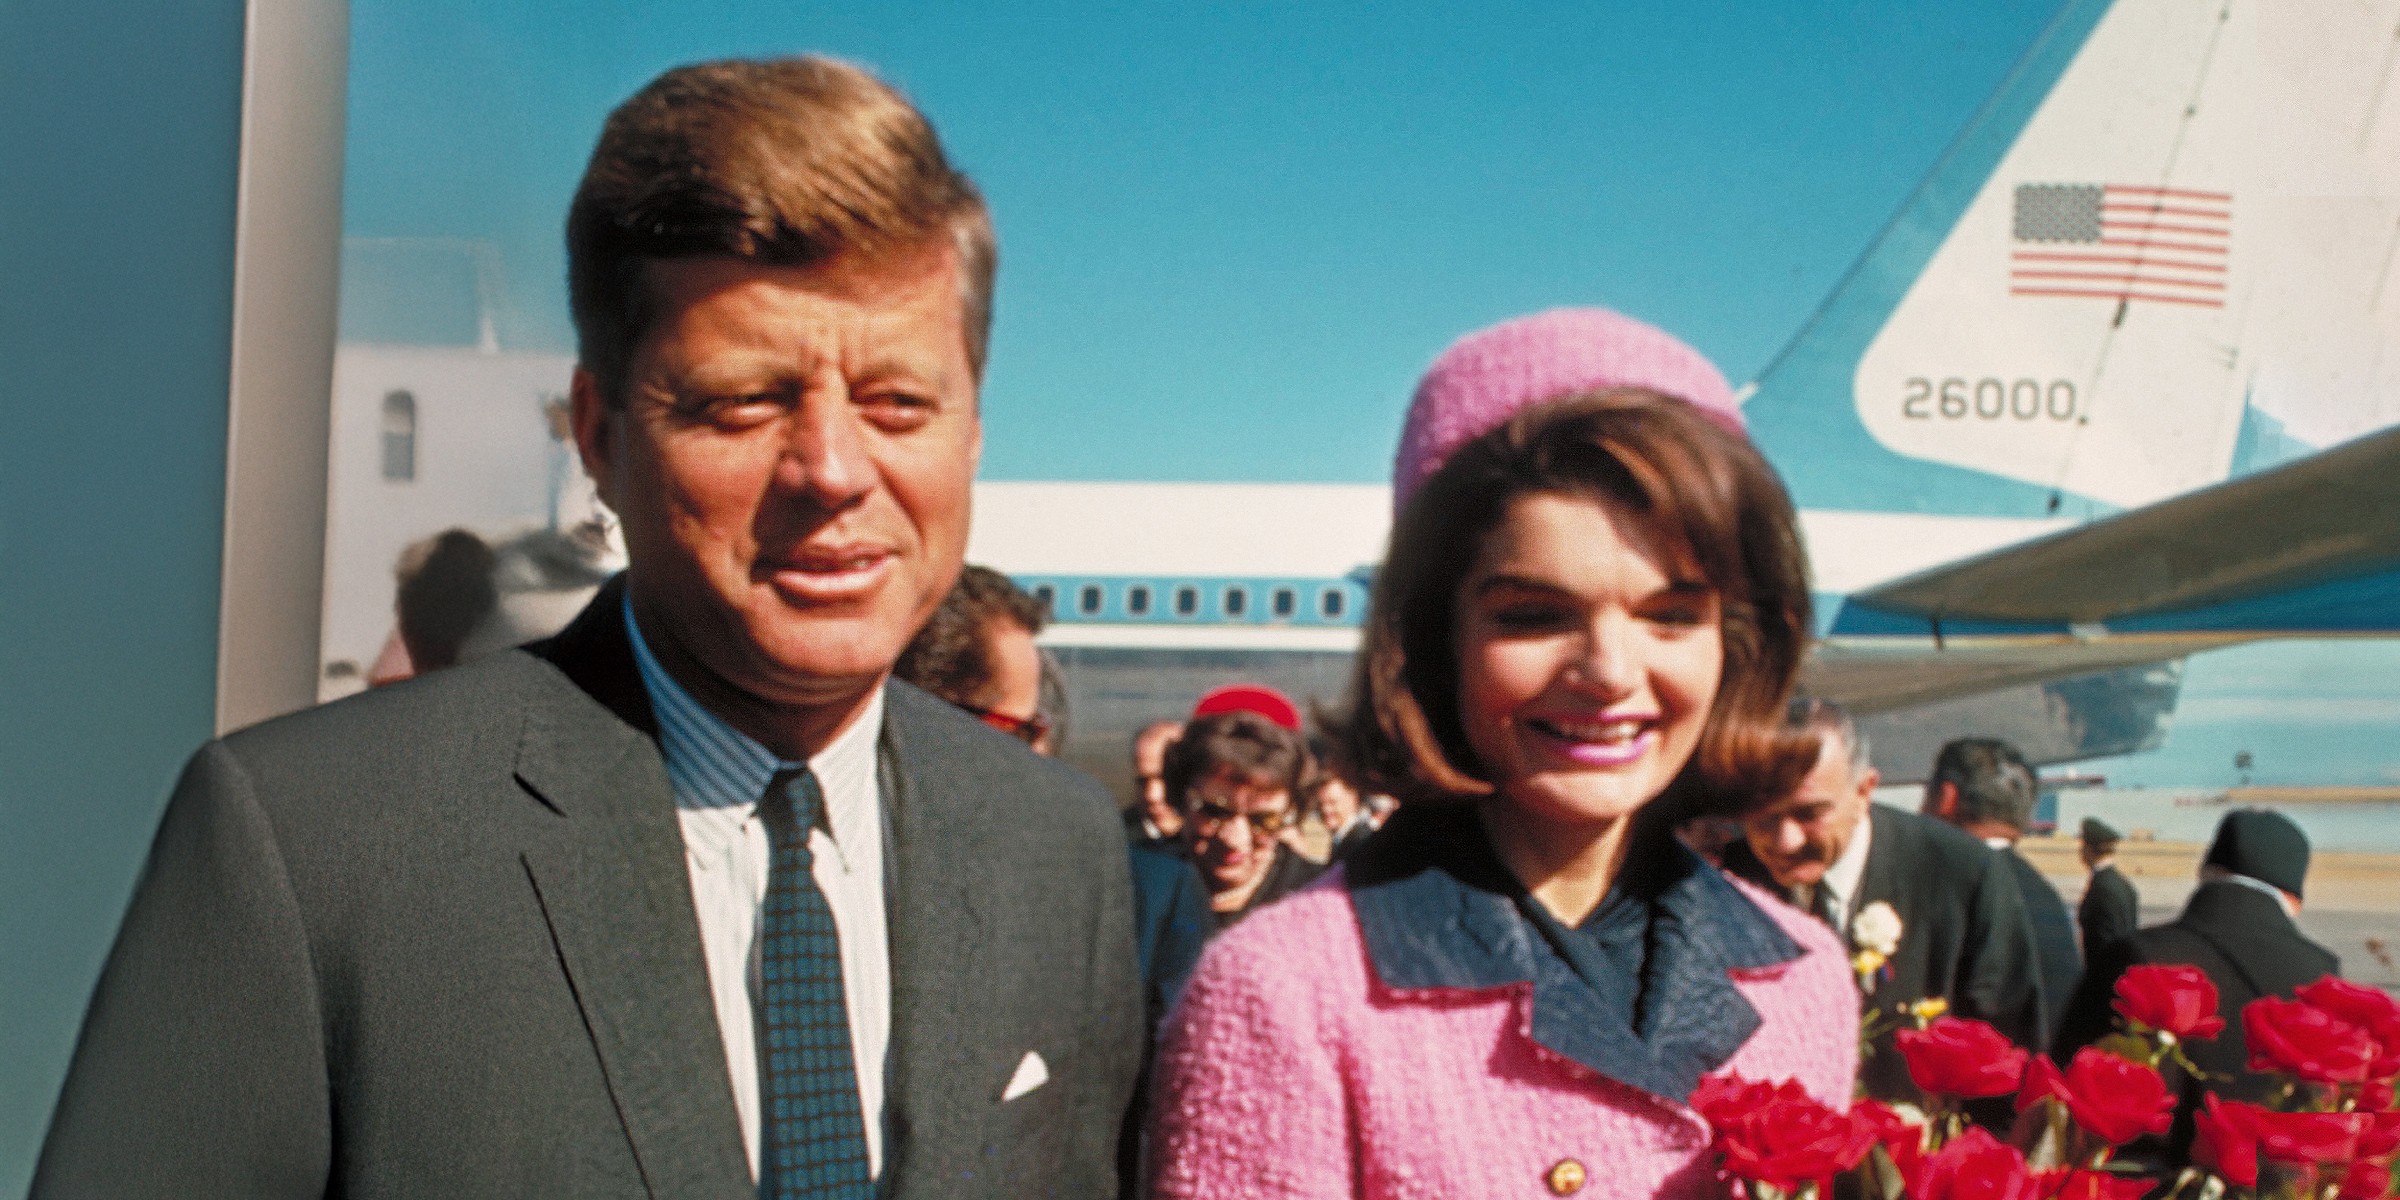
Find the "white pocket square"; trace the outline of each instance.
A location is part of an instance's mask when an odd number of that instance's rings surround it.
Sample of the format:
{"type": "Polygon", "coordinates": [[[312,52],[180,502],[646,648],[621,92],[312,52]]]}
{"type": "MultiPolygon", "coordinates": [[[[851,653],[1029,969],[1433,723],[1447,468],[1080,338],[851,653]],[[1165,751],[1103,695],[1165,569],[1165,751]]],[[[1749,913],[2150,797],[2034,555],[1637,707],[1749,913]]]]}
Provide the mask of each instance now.
{"type": "Polygon", "coordinates": [[[1034,1090],[1046,1083],[1049,1077],[1046,1065],[1038,1053],[1028,1051],[1018,1065],[1001,1095],[1002,1102],[1013,1100],[1034,1090]]]}

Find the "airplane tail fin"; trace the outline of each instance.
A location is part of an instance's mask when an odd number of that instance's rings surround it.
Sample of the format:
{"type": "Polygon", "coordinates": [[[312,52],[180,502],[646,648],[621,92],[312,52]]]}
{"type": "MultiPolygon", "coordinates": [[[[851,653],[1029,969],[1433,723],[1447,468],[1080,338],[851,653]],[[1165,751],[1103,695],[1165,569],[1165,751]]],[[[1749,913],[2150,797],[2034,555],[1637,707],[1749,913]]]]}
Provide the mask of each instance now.
{"type": "Polygon", "coordinates": [[[2147,504],[2391,424],[2400,411],[2400,0],[2070,0],[1822,307],[1755,383],[1744,414],[1805,507],[2006,517],[2090,517],[2147,504]]]}

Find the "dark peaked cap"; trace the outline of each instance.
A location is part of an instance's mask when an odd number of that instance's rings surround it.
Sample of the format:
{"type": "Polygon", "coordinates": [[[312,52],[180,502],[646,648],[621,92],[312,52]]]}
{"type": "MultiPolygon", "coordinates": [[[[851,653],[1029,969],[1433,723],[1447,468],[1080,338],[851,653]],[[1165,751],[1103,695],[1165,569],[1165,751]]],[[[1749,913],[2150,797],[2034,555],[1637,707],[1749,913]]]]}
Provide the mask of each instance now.
{"type": "Polygon", "coordinates": [[[2204,863],[2269,883],[2295,896],[2303,896],[2303,883],[2310,856],[2308,839],[2290,819],[2277,812],[2259,809],[2238,809],[2223,817],[2204,863]]]}
{"type": "Polygon", "coordinates": [[[2122,836],[2118,830],[2095,817],[2087,816],[2082,819],[2080,827],[2080,837],[2082,841],[2112,843],[2120,841],[2122,836]]]}

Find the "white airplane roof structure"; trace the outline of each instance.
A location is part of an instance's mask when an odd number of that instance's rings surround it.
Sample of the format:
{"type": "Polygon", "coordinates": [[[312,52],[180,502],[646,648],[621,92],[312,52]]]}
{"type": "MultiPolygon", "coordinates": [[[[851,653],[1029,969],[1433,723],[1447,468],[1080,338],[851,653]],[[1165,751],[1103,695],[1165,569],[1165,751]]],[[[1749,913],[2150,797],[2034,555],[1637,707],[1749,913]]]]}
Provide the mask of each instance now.
{"type": "Polygon", "coordinates": [[[1088,482],[980,482],[974,489],[975,514],[967,558],[1010,574],[1254,578],[1339,576],[1381,560],[1390,520],[1390,490],[1384,485],[1088,482]]]}

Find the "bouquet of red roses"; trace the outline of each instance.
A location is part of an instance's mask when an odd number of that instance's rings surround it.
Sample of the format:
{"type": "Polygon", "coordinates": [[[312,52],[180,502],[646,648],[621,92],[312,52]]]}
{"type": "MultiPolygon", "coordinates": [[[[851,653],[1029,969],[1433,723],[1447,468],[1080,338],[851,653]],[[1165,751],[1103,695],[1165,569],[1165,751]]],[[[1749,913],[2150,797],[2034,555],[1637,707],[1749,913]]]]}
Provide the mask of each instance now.
{"type": "Polygon", "coordinates": [[[2386,992],[2329,976],[2298,989],[2293,1000],[2266,997],[2246,1005],[2241,1016],[2249,1069],[2279,1077],[2280,1085],[2264,1104],[2208,1096],[2199,1115],[2193,1157],[2227,1184],[2261,1194],[2320,1200],[2372,1200],[2393,1195],[2393,1158],[2400,1145],[2400,1112],[2394,1105],[2395,1082],[2400,1079],[2400,1006],[2386,992]]]}
{"type": "Polygon", "coordinates": [[[1940,1200],[2136,1200],[2150,1193],[2215,1200],[2229,1189],[2290,1200],[2376,1200],[2393,1195],[2393,1160],[2400,1138],[2393,1086],[2400,1075],[2400,1005],[2380,990],[2328,977],[2300,989],[2295,998],[2254,1001],[2242,1014],[2250,1068],[2283,1080],[2265,1104],[2208,1097],[2197,1119],[2196,1165],[2170,1180],[2145,1175],[2116,1157],[2135,1138],[2167,1131],[2177,1103],[2158,1067],[2170,1061],[2202,1079],[2181,1047],[2222,1033],[2216,988],[2200,971],[2185,966],[2136,966],[2115,985],[2120,1033],[2075,1053],[2065,1069],[2014,1046],[1983,1022],[1943,1017],[1900,1032],[1895,1039],[1912,1078],[1929,1098],[1923,1109],[1860,1100],[1844,1112],[1818,1102],[1792,1082],[1778,1086],[1731,1077],[1705,1079],[1690,1103],[1712,1126],[1721,1177],[1750,1200],[1829,1200],[1835,1176],[1855,1171],[1862,1196],[1940,1200]],[[2013,1094],[2018,1120],[2006,1142],[1964,1120],[1964,1101],[2013,1094]]]}

